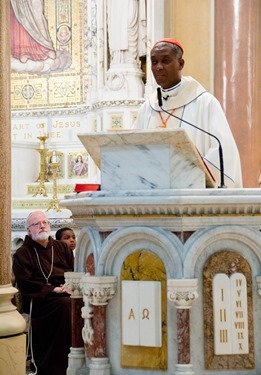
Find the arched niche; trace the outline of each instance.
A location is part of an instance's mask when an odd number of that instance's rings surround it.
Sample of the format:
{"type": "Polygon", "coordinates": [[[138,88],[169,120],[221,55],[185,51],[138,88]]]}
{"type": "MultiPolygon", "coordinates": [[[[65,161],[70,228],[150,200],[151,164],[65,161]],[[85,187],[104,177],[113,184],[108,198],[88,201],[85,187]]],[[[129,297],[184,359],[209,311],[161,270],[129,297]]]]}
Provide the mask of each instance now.
{"type": "Polygon", "coordinates": [[[102,244],[102,240],[100,235],[98,231],[90,227],[86,227],[82,228],[77,238],[77,246],[75,252],[75,267],[74,265],[75,272],[90,272],[91,274],[95,274],[95,271],[98,260],[99,255],[102,244]]]}
{"type": "Polygon", "coordinates": [[[254,361],[254,330],[253,312],[252,271],[250,265],[243,256],[234,251],[224,250],[214,254],[206,261],[203,272],[203,299],[204,321],[204,340],[205,368],[209,370],[234,370],[253,369],[255,364],[254,361]],[[214,293],[214,280],[215,276],[219,276],[219,288],[218,292],[214,293]],[[223,346],[227,347],[225,351],[217,354],[217,350],[223,346]],[[231,283],[233,276],[236,276],[238,283],[231,283]],[[248,350],[244,352],[244,343],[246,339],[248,350]],[[234,310],[231,301],[234,297],[236,303],[234,310]],[[231,346],[236,346],[236,354],[232,351],[231,346]],[[223,280],[226,280],[225,287],[221,284],[223,280]],[[242,279],[246,281],[246,285],[241,283],[242,279]],[[215,343],[217,348],[215,350],[215,343]]]}
{"type": "Polygon", "coordinates": [[[116,294],[107,307],[107,334],[108,354],[112,367],[114,373],[128,374],[132,370],[127,366],[131,362],[131,358],[135,358],[135,372],[139,375],[144,374],[145,368],[150,369],[155,365],[156,367],[153,371],[157,374],[167,369],[170,356],[171,356],[171,362],[176,355],[176,312],[173,304],[167,304],[166,281],[169,278],[182,278],[182,252],[183,246],[179,238],[169,231],[157,228],[135,226],[133,227],[121,228],[111,233],[104,241],[101,249],[96,271],[98,275],[112,275],[118,278],[117,290],[116,294]],[[122,305],[121,284],[122,280],[159,280],[161,284],[162,321],[163,339],[163,350],[156,352],[154,347],[150,355],[148,348],[138,347],[126,350],[122,350],[121,327],[121,322],[122,318],[121,313],[122,305]],[[121,359],[118,358],[121,351],[121,359]],[[165,333],[168,328],[168,334],[165,333]]]}
{"type": "MultiPolygon", "coordinates": [[[[167,369],[167,304],[166,271],[163,263],[158,255],[150,251],[142,249],[132,253],[125,258],[121,268],[121,281],[128,280],[135,282],[136,281],[159,281],[161,285],[161,301],[157,301],[161,306],[161,327],[162,343],[161,347],[139,346],[121,345],[121,367],[134,368],[167,369]]],[[[134,316],[136,320],[140,317],[134,316]]]]}

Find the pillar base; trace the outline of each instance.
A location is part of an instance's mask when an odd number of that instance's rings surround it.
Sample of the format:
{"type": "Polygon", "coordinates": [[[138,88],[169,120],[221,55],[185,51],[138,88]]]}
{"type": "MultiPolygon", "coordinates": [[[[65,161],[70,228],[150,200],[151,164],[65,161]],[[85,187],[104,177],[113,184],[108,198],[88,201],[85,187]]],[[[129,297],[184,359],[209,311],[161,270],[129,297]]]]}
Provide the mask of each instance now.
{"type": "Polygon", "coordinates": [[[108,358],[96,358],[92,357],[90,362],[89,365],[89,375],[110,375],[110,372],[111,366],[109,362],[108,358]]]}
{"type": "Polygon", "coordinates": [[[4,337],[11,336],[23,333],[26,328],[26,324],[25,320],[22,316],[17,310],[16,306],[13,305],[11,301],[13,297],[17,292],[17,289],[8,284],[9,285],[1,285],[0,288],[0,337],[4,337]]]}
{"type": "Polygon", "coordinates": [[[195,373],[196,372],[192,371],[192,365],[190,364],[177,364],[176,367],[175,371],[175,375],[195,375],[195,373]]]}
{"type": "Polygon", "coordinates": [[[19,335],[5,338],[0,338],[0,374],[26,374],[26,336],[24,333],[19,335]]]}
{"type": "Polygon", "coordinates": [[[76,348],[70,347],[70,352],[68,356],[68,367],[66,373],[68,375],[81,375],[86,374],[85,354],[85,352],[84,347],[80,348],[76,348]]]}

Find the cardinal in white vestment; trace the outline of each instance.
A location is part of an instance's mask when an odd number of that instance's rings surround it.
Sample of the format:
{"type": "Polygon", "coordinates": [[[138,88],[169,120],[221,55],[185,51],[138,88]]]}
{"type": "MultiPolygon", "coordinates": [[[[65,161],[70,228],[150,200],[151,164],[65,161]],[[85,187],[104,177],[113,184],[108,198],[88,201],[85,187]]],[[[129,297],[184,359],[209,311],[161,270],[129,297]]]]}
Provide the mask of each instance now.
{"type": "Polygon", "coordinates": [[[217,187],[220,183],[220,164],[219,143],[215,138],[203,132],[204,131],[214,135],[220,142],[222,147],[224,166],[224,180],[225,186],[230,188],[237,187],[242,187],[242,181],[241,166],[239,154],[234,138],[224,113],[218,100],[204,88],[201,84],[191,77],[187,76],[182,76],[181,72],[184,66],[183,51],[183,47],[177,40],[170,38],[165,38],[156,42],[151,51],[151,68],[157,84],[159,85],[162,103],[159,103],[159,94],[157,91],[152,94],[141,107],[136,121],[134,127],[139,129],[146,128],[163,128],[174,129],[178,128],[185,129],[188,135],[199,151],[216,182],[217,187]],[[202,131],[194,127],[192,125],[202,129],[202,131]]]}

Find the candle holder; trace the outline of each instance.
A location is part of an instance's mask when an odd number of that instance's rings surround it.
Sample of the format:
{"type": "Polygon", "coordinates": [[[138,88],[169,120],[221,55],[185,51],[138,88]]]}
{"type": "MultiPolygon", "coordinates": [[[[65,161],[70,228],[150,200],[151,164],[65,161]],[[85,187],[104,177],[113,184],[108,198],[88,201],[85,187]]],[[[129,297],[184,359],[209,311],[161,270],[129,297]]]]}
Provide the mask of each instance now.
{"type": "Polygon", "coordinates": [[[54,151],[51,158],[50,166],[52,171],[53,179],[53,197],[48,207],[47,211],[49,211],[51,209],[55,210],[58,212],[60,212],[61,211],[57,194],[57,174],[58,176],[57,170],[60,164],[60,163],[56,155],[55,151],[54,151]]]}
{"type": "Polygon", "coordinates": [[[49,182],[48,177],[46,163],[46,159],[48,151],[46,147],[45,143],[48,137],[47,135],[43,135],[43,136],[36,137],[40,140],[40,148],[36,150],[39,152],[40,156],[40,170],[39,175],[36,181],[37,182],[39,182],[36,193],[32,196],[34,197],[38,195],[39,194],[44,196],[48,196],[46,190],[44,183],[45,182],[49,182]]]}

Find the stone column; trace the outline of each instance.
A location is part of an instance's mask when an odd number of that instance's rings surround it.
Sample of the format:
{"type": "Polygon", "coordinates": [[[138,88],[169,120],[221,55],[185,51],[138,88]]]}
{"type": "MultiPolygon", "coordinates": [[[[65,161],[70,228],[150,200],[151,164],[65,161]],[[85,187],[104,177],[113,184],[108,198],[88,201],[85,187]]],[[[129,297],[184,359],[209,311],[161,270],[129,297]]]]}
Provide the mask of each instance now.
{"type": "Polygon", "coordinates": [[[192,369],[192,365],[190,362],[190,313],[189,309],[191,308],[192,302],[196,301],[198,297],[197,290],[197,279],[170,279],[167,281],[168,293],[168,298],[172,303],[173,301],[177,310],[177,324],[178,362],[175,373],[176,375],[180,374],[187,375],[194,375],[194,371],[192,369]]]}
{"type": "Polygon", "coordinates": [[[84,344],[82,336],[82,332],[84,323],[81,313],[83,306],[83,297],[82,292],[80,286],[80,279],[86,274],[83,272],[65,272],[65,283],[67,287],[71,292],[72,314],[71,313],[72,319],[71,318],[72,326],[72,345],[70,349],[70,353],[68,357],[68,364],[67,375],[78,375],[83,371],[84,374],[85,362],[85,353],[84,344]]]}
{"type": "Polygon", "coordinates": [[[98,4],[95,0],[91,0],[87,2],[87,21],[88,27],[87,31],[88,35],[87,49],[88,53],[88,62],[89,70],[93,73],[88,76],[88,88],[87,97],[90,102],[96,102],[98,95],[98,85],[97,81],[98,75],[98,70],[100,67],[97,60],[98,41],[97,34],[97,22],[99,15],[97,15],[97,8],[98,4]]]}
{"type": "Polygon", "coordinates": [[[226,113],[229,123],[236,140],[240,152],[243,176],[244,188],[259,187],[259,178],[261,174],[260,158],[261,130],[260,126],[261,118],[260,96],[261,74],[261,46],[260,42],[261,20],[261,2],[258,0],[247,1],[243,0],[220,0],[214,2],[215,26],[215,38],[214,42],[215,50],[215,95],[219,100],[226,113]]]}
{"type": "Polygon", "coordinates": [[[94,357],[91,358],[89,365],[89,375],[110,375],[110,364],[108,359],[106,356],[106,307],[110,299],[112,299],[116,292],[117,278],[113,276],[92,276],[86,275],[81,280],[81,287],[83,292],[85,309],[86,307],[90,314],[86,314],[85,323],[85,328],[86,330],[83,336],[87,339],[88,344],[94,347],[93,351],[94,357]],[[100,317],[95,321],[99,324],[93,324],[94,321],[91,306],[95,307],[94,313],[100,317]]]}
{"type": "Polygon", "coordinates": [[[164,10],[167,3],[163,0],[151,0],[147,2],[147,40],[146,63],[146,76],[145,93],[144,98],[148,97],[152,94],[155,89],[155,80],[152,73],[151,68],[150,53],[153,46],[156,41],[164,37],[164,27],[166,20],[164,17],[164,10]]]}
{"type": "Polygon", "coordinates": [[[11,286],[11,144],[10,107],[10,5],[10,0],[2,0],[0,10],[0,64],[1,68],[0,73],[0,169],[1,173],[0,178],[0,200],[1,204],[0,215],[0,374],[16,373],[19,374],[25,373],[26,362],[25,349],[26,340],[24,332],[26,324],[24,318],[18,313],[16,308],[11,301],[17,290],[11,286]]]}

